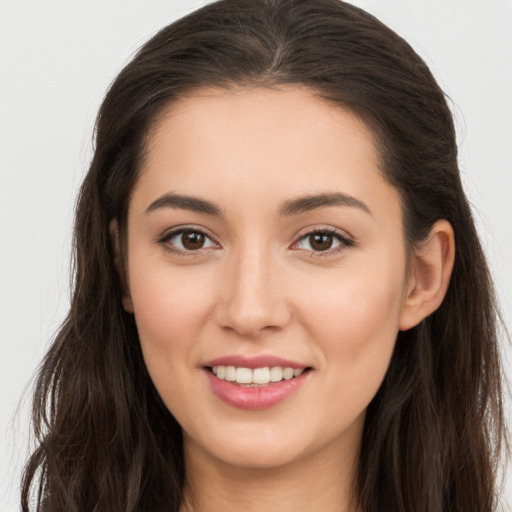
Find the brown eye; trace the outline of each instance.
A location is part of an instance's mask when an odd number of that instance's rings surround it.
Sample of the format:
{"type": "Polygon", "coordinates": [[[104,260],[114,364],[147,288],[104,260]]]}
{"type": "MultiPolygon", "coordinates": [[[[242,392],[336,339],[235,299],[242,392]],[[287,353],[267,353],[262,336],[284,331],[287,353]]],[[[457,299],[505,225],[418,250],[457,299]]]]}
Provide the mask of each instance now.
{"type": "Polygon", "coordinates": [[[204,246],[206,237],[203,233],[192,231],[186,231],[181,234],[181,242],[183,247],[188,250],[195,250],[200,249],[204,246]]]}
{"type": "Polygon", "coordinates": [[[328,233],[314,233],[309,235],[309,243],[312,249],[316,251],[323,251],[327,250],[331,248],[333,244],[333,235],[328,233]]]}
{"type": "Polygon", "coordinates": [[[329,229],[318,229],[304,235],[294,244],[293,248],[296,249],[306,250],[312,254],[320,255],[321,253],[325,253],[325,255],[332,255],[350,247],[354,246],[354,242],[347,238],[337,231],[329,229]]]}
{"type": "Polygon", "coordinates": [[[167,250],[176,254],[182,255],[191,254],[195,252],[199,254],[204,250],[214,249],[219,247],[207,234],[197,229],[177,229],[164,235],[158,242],[167,250]]]}

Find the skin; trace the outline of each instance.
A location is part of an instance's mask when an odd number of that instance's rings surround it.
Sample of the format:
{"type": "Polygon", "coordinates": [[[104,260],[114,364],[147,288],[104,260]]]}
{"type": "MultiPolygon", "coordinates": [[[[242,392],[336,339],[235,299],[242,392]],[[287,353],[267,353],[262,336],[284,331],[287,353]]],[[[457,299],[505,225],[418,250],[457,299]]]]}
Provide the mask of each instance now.
{"type": "Polygon", "coordinates": [[[127,289],[123,307],[135,315],[146,365],[160,395],[184,430],[187,510],[355,511],[351,498],[366,408],[376,393],[386,373],[398,330],[410,328],[440,305],[448,284],[454,252],[453,234],[447,221],[438,221],[426,242],[412,255],[407,253],[402,227],[403,221],[398,194],[380,173],[378,156],[370,131],[357,117],[314,96],[308,89],[290,86],[276,90],[265,88],[203,89],[171,105],[150,136],[148,155],[131,197],[128,215],[127,248],[119,267],[127,289]],[[207,360],[233,354],[252,356],[271,353],[312,367],[303,385],[284,401],[268,409],[249,411],[228,406],[213,394],[202,367],[207,360]],[[325,206],[282,216],[283,204],[304,196],[336,193],[351,196],[362,204],[325,206]],[[216,204],[223,216],[153,203],[168,193],[195,197],[216,204]],[[204,247],[185,252],[181,235],[169,236],[169,232],[183,226],[206,234],[204,247]],[[332,236],[332,249],[315,251],[308,232],[334,229],[345,241],[332,236]]]}

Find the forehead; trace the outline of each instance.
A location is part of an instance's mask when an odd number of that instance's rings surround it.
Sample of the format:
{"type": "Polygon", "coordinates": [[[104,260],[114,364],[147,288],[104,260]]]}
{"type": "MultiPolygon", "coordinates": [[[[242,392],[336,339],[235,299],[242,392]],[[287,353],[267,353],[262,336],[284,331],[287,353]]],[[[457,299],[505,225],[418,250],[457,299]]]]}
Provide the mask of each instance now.
{"type": "Polygon", "coordinates": [[[386,191],[396,201],[396,195],[383,176],[379,168],[379,157],[372,133],[362,121],[349,110],[320,98],[305,87],[286,86],[278,89],[240,87],[233,89],[199,89],[169,106],[163,113],[149,136],[147,154],[134,195],[148,203],[162,193],[171,192],[205,195],[220,195],[231,202],[243,196],[245,204],[249,205],[252,197],[259,205],[264,198],[266,203],[283,201],[292,196],[328,192],[339,192],[362,198],[386,191]]]}
{"type": "MultiPolygon", "coordinates": [[[[223,136],[230,136],[223,141],[234,148],[241,140],[247,151],[264,147],[266,155],[281,145],[299,145],[300,149],[305,140],[313,144],[326,146],[341,134],[346,140],[344,144],[339,140],[338,151],[362,150],[370,152],[376,166],[379,160],[373,135],[366,125],[348,108],[320,97],[312,90],[304,86],[283,85],[278,88],[239,86],[228,89],[214,88],[200,88],[180,98],[165,109],[160,116],[149,137],[148,144],[150,157],[158,156],[163,144],[167,144],[172,137],[177,144],[186,142],[193,133],[197,141],[205,145],[209,142],[219,142],[223,136]],[[358,138],[359,145],[350,145],[348,139],[358,138]],[[277,133],[279,138],[273,138],[277,133]]],[[[277,151],[272,154],[275,159],[281,152],[277,151]]]]}

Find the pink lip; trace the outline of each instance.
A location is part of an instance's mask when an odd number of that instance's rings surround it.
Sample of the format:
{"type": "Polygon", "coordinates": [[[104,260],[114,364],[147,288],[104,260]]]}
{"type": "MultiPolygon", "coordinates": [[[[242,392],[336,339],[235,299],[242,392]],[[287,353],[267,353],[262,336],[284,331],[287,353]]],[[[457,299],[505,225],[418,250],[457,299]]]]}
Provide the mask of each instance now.
{"type": "Polygon", "coordinates": [[[227,381],[218,378],[208,370],[204,369],[209,384],[214,394],[225,403],[235,408],[253,410],[259,410],[268,408],[281,402],[298,390],[308,377],[310,372],[305,372],[298,377],[258,387],[250,387],[227,381]]]}
{"type": "Polygon", "coordinates": [[[250,368],[251,369],[269,367],[277,367],[279,366],[285,368],[287,367],[295,369],[303,369],[307,367],[307,365],[302,364],[275,356],[267,355],[262,355],[253,357],[249,357],[240,355],[231,355],[229,356],[221,357],[205,362],[204,365],[210,367],[222,365],[223,366],[230,366],[250,368]]]}

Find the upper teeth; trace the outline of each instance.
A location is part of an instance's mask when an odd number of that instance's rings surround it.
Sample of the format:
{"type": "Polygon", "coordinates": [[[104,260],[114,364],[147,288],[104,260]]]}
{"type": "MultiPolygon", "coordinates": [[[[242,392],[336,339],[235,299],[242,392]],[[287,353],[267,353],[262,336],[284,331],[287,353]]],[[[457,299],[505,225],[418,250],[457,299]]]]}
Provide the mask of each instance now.
{"type": "Polygon", "coordinates": [[[219,378],[227,381],[236,382],[239,384],[267,384],[271,382],[278,382],[284,379],[289,380],[302,374],[305,369],[295,369],[288,367],[267,367],[252,369],[243,367],[227,366],[223,366],[219,365],[212,368],[212,372],[219,378]]]}

